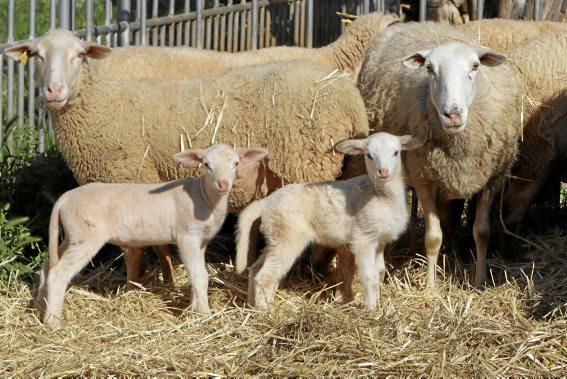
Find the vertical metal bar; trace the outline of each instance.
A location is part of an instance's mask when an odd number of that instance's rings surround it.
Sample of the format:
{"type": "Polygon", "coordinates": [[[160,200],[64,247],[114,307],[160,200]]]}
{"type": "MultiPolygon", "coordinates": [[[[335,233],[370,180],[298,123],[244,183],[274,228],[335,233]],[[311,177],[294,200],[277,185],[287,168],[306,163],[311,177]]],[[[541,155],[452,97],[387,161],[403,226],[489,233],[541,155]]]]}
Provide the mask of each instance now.
{"type": "MultiPolygon", "coordinates": [[[[168,46],[174,46],[175,29],[175,25],[173,23],[169,25],[168,35],[168,46]]],[[[175,0],[170,0],[169,3],[169,11],[168,15],[171,16],[175,14],[175,0]]]]}
{"type": "MultiPolygon", "coordinates": [[[[190,25],[191,25],[190,21],[189,21],[185,23],[184,28],[184,43],[186,46],[190,46],[190,25]]],[[[190,12],[190,2],[189,0],[185,0],[184,9],[185,14],[191,13],[190,12]]]]}
{"type": "MultiPolygon", "coordinates": [[[[141,14],[141,0],[136,0],[136,16],[135,20],[139,22],[140,22],[141,14]]],[[[140,45],[140,36],[141,30],[137,30],[139,31],[133,31],[135,41],[135,45],[140,45]]]]}
{"type": "Polygon", "coordinates": [[[252,11],[251,26],[252,33],[251,38],[251,49],[255,51],[258,47],[258,29],[259,17],[258,0],[252,0],[252,8],[251,13],[252,11]]]}
{"type": "MultiPolygon", "coordinates": [[[[117,17],[118,23],[123,21],[127,23],[131,21],[131,0],[118,0],[118,4],[117,17]]],[[[119,42],[119,46],[130,46],[130,28],[124,28],[121,24],[120,29],[121,27],[119,42]]]]}
{"type": "Polygon", "coordinates": [[[75,28],[75,13],[76,5],[75,0],[71,0],[70,3],[70,30],[74,30],[75,28]]]}
{"type": "MultiPolygon", "coordinates": [[[[247,13],[245,10],[240,12],[240,16],[241,20],[240,21],[240,38],[239,51],[245,51],[246,49],[246,25],[247,13]]],[[[241,0],[241,4],[245,4],[246,0],[241,0]]]]}
{"type": "Polygon", "coordinates": [[[314,5],[313,0],[307,0],[307,38],[306,45],[309,49],[313,47],[313,39],[314,17],[314,5]]]}
{"type": "Polygon", "coordinates": [[[204,45],[206,49],[210,49],[211,47],[212,27],[212,18],[208,16],[205,20],[205,33],[204,38],[205,36],[205,41],[204,45]]]}
{"type": "MultiPolygon", "coordinates": [[[[234,13],[230,12],[227,17],[228,17],[228,23],[227,27],[228,31],[227,36],[227,47],[226,51],[232,52],[233,50],[233,45],[232,41],[233,37],[233,27],[234,13]]],[[[231,6],[233,0],[228,0],[227,4],[227,8],[231,6]]]]}
{"type": "Polygon", "coordinates": [[[369,1],[370,0],[363,0],[363,13],[365,14],[369,13],[370,6],[369,1]]]}
{"type": "Polygon", "coordinates": [[[89,41],[93,40],[92,39],[93,19],[93,0],[87,0],[86,3],[86,39],[89,41]]]}
{"type": "Polygon", "coordinates": [[[265,8],[267,7],[263,6],[265,7],[260,8],[259,13],[260,11],[259,17],[258,40],[260,49],[264,47],[264,43],[265,25],[265,8]]]}
{"type": "Polygon", "coordinates": [[[70,29],[71,27],[71,22],[70,18],[71,12],[71,0],[59,0],[59,14],[60,28],[65,29],[70,29]]]}
{"type": "MultiPolygon", "coordinates": [[[[12,120],[14,111],[13,106],[14,98],[13,100],[14,92],[14,61],[9,58],[7,65],[7,99],[6,116],[7,126],[12,120]]],[[[14,0],[8,0],[8,35],[7,42],[10,43],[14,42],[14,24],[15,2],[14,0]]],[[[8,146],[11,147],[11,138],[12,140],[11,133],[8,136],[8,146]]]]}
{"type": "Polygon", "coordinates": [[[203,0],[196,0],[196,45],[194,45],[198,48],[202,48],[203,26],[203,18],[202,14],[203,8],[203,0]]]}
{"type": "MultiPolygon", "coordinates": [[[[33,126],[35,123],[35,93],[34,76],[35,64],[34,59],[30,59],[28,63],[28,111],[27,109],[28,117],[28,123],[33,126]]],[[[36,4],[36,0],[29,0],[29,39],[35,38],[36,4]]]]}
{"type": "Polygon", "coordinates": [[[484,0],[477,0],[477,20],[482,20],[483,16],[484,2],[484,0]]]}
{"type": "Polygon", "coordinates": [[[534,21],[540,21],[541,19],[541,0],[535,0],[534,7],[534,21]]]}
{"type": "Polygon", "coordinates": [[[251,40],[252,38],[252,26],[251,28],[252,21],[252,14],[251,9],[245,11],[246,26],[245,30],[246,38],[246,50],[251,50],[252,48],[251,40]]]}
{"type": "Polygon", "coordinates": [[[17,99],[17,123],[20,127],[24,122],[24,107],[25,101],[24,97],[25,77],[25,67],[23,63],[18,63],[18,76],[17,99]]]}
{"type": "Polygon", "coordinates": [[[56,27],[56,0],[50,0],[50,9],[49,24],[49,28],[51,29],[55,29],[56,27]]]}
{"type": "MultiPolygon", "coordinates": [[[[426,19],[426,0],[420,0],[419,3],[419,20],[420,22],[424,22],[426,19]]],[[[483,0],[478,0],[479,2],[483,0]]]]}
{"type": "MultiPolygon", "coordinates": [[[[218,52],[220,42],[219,29],[220,15],[215,15],[213,21],[214,21],[213,28],[213,49],[218,52]]],[[[214,8],[218,8],[220,5],[219,0],[215,0],[214,3],[214,8]]]]}
{"type": "Polygon", "coordinates": [[[220,24],[219,45],[219,51],[226,51],[226,20],[227,22],[226,17],[224,13],[220,16],[220,24]]]}
{"type": "Polygon", "coordinates": [[[147,33],[146,27],[147,11],[147,1],[145,0],[141,0],[140,19],[140,44],[142,45],[146,45],[147,43],[146,37],[147,33]]]}
{"type": "MultiPolygon", "coordinates": [[[[112,5],[110,0],[105,0],[105,25],[110,25],[112,12],[112,5]]],[[[112,34],[111,33],[107,33],[105,37],[106,45],[110,47],[111,45],[111,38],[112,34]]]]}
{"type": "MultiPolygon", "coordinates": [[[[151,43],[154,47],[158,45],[158,33],[159,27],[153,27],[152,30],[152,39],[151,43]]],[[[153,0],[152,5],[152,13],[151,17],[153,18],[157,18],[158,16],[158,0],[153,0]]]]}

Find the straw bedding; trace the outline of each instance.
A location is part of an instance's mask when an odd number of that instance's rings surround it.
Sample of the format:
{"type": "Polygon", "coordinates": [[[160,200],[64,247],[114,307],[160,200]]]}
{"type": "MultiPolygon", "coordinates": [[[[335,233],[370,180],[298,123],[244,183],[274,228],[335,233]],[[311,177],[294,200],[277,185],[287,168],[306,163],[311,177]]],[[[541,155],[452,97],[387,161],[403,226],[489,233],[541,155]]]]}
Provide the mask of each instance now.
{"type": "Polygon", "coordinates": [[[567,235],[565,230],[556,228],[538,236],[537,241],[546,245],[554,254],[544,254],[527,245],[522,247],[527,259],[507,264],[499,258],[489,260],[492,282],[486,290],[478,291],[468,286],[464,269],[448,263],[437,293],[425,292],[425,259],[414,254],[422,245],[420,230],[411,230],[406,237],[410,245],[386,256],[389,268],[380,308],[374,313],[361,308],[360,285],[354,305],[342,305],[335,301],[330,290],[316,280],[294,275],[282,285],[271,308],[262,312],[244,307],[245,278],[236,275],[229,261],[209,264],[211,313],[205,316],[189,312],[189,293],[182,267],[177,268],[180,281],[178,289],[166,288],[151,274],[140,290],[124,292],[124,270],[99,267],[78,278],[66,298],[64,327],[56,330],[41,326],[34,311],[29,308],[30,288],[17,279],[0,285],[0,373],[4,376],[134,375],[157,376],[268,374],[314,376],[387,375],[413,377],[421,375],[450,377],[475,376],[567,376],[567,257],[567,235]]]}

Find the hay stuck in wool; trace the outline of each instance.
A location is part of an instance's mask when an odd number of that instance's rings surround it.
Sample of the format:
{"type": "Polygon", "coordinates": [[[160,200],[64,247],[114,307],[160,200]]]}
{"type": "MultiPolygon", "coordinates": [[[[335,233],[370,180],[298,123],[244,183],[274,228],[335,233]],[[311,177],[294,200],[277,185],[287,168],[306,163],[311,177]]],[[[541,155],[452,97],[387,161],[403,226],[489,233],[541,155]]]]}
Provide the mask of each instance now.
{"type": "Polygon", "coordinates": [[[507,376],[563,376],[567,375],[567,234],[564,229],[552,229],[536,237],[558,255],[553,257],[526,246],[521,247],[528,259],[514,263],[506,263],[499,258],[489,260],[491,282],[486,289],[479,291],[469,286],[466,271],[448,258],[437,292],[424,292],[426,274],[424,257],[416,256],[423,243],[414,237],[423,234],[414,227],[406,237],[410,244],[387,255],[388,271],[380,308],[374,313],[361,308],[362,288],[357,283],[355,304],[342,305],[333,299],[332,291],[321,282],[294,276],[283,284],[268,312],[245,308],[246,277],[236,275],[230,262],[209,264],[211,315],[202,315],[189,312],[190,297],[183,268],[178,266],[179,287],[172,289],[159,284],[152,275],[136,291],[124,292],[124,273],[104,266],[76,279],[66,298],[65,324],[61,329],[53,330],[40,324],[35,311],[29,308],[32,295],[27,284],[14,280],[0,285],[0,371],[3,376],[138,375],[150,376],[219,375],[237,376],[258,374],[315,376],[386,375],[415,377],[421,375],[450,377],[475,376],[484,377],[507,376]]]}

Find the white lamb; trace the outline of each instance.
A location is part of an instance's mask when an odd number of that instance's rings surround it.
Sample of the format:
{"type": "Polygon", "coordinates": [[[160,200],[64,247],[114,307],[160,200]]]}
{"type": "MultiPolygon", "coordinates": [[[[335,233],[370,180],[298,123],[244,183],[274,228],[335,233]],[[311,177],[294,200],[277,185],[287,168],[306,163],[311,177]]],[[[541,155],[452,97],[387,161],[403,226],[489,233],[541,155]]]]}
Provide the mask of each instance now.
{"type": "Polygon", "coordinates": [[[252,203],[239,216],[237,237],[237,271],[241,273],[245,269],[249,245],[250,228],[257,219],[261,218],[260,230],[266,238],[266,247],[262,255],[250,269],[248,300],[251,305],[264,309],[273,298],[278,282],[288,271],[307,245],[314,243],[330,247],[347,245],[358,261],[359,274],[365,290],[365,304],[368,309],[375,309],[380,293],[380,282],[385,276],[384,249],[386,244],[396,240],[405,229],[408,220],[400,151],[420,147],[422,142],[408,135],[399,137],[386,133],[378,133],[361,140],[348,140],[336,145],[335,150],[352,155],[365,154],[365,163],[368,174],[344,181],[318,183],[292,184],[278,190],[266,198],[252,203]]]}
{"type": "Polygon", "coordinates": [[[192,283],[192,307],[196,312],[209,313],[207,293],[208,279],[204,256],[207,243],[219,230],[226,216],[228,207],[228,195],[235,180],[238,162],[246,160],[259,161],[267,155],[267,150],[260,148],[239,148],[235,150],[228,145],[218,144],[210,147],[206,150],[198,149],[187,150],[176,154],[173,159],[180,163],[194,166],[202,164],[208,172],[199,178],[178,180],[163,184],[121,184],[91,183],[67,192],[61,196],[54,206],[51,218],[49,236],[49,259],[44,263],[37,302],[44,310],[43,323],[58,324],[61,320],[65,291],[70,281],[96,254],[106,242],[124,247],[141,247],[151,245],[177,244],[183,261],[192,283]],[[61,223],[65,238],[59,247],[59,227],[61,223]]]}

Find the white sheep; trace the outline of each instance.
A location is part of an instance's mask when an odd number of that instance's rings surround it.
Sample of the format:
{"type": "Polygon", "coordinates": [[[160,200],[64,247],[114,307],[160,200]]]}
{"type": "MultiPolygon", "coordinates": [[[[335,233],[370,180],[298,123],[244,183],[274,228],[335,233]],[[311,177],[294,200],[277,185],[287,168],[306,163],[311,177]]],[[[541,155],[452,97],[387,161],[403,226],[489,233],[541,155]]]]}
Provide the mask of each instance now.
{"type": "Polygon", "coordinates": [[[205,263],[205,251],[208,241],[215,236],[225,219],[228,208],[228,196],[235,178],[239,162],[249,160],[260,161],[268,154],[263,148],[239,148],[235,150],[227,145],[219,144],[210,147],[206,150],[192,149],[177,153],[174,157],[177,162],[194,166],[202,164],[207,168],[207,173],[199,178],[178,180],[163,184],[122,184],[92,183],[69,191],[62,195],[55,205],[51,215],[49,235],[49,258],[43,265],[37,301],[44,311],[43,322],[49,324],[57,324],[61,321],[65,291],[70,281],[96,254],[105,243],[126,247],[141,247],[151,245],[177,244],[184,264],[192,283],[192,309],[198,312],[209,312],[207,293],[208,279],[205,263]],[[60,223],[64,232],[64,241],[59,245],[60,223]]]}
{"type": "Polygon", "coordinates": [[[458,32],[450,26],[431,23],[417,23],[391,27],[372,41],[362,66],[358,80],[360,90],[366,105],[370,126],[376,130],[399,134],[411,134],[427,141],[422,148],[409,152],[405,162],[409,181],[415,188],[423,208],[426,229],[425,244],[428,263],[427,287],[435,287],[436,264],[443,237],[441,224],[449,224],[448,215],[452,199],[466,199],[478,193],[478,199],[473,232],[477,250],[475,285],[480,286],[486,279],[486,255],[490,233],[490,211],[493,200],[514,160],[517,149],[518,131],[520,127],[520,88],[513,71],[508,65],[502,65],[506,57],[475,44],[473,39],[458,32]]]}
{"type": "Polygon", "coordinates": [[[334,147],[337,151],[352,155],[365,154],[365,163],[368,174],[344,181],[298,184],[292,184],[280,189],[264,199],[252,203],[241,213],[238,221],[236,266],[239,273],[245,269],[249,247],[249,235],[252,224],[260,217],[261,221],[260,231],[264,234],[267,246],[259,259],[250,269],[248,299],[250,305],[265,308],[272,299],[279,280],[285,275],[307,245],[314,243],[330,247],[338,247],[346,244],[358,261],[359,273],[365,289],[365,304],[368,309],[375,309],[380,293],[380,282],[385,276],[384,245],[396,240],[406,227],[408,219],[400,151],[417,148],[422,142],[410,136],[397,137],[387,133],[378,133],[362,140],[347,140],[334,147]]]}

